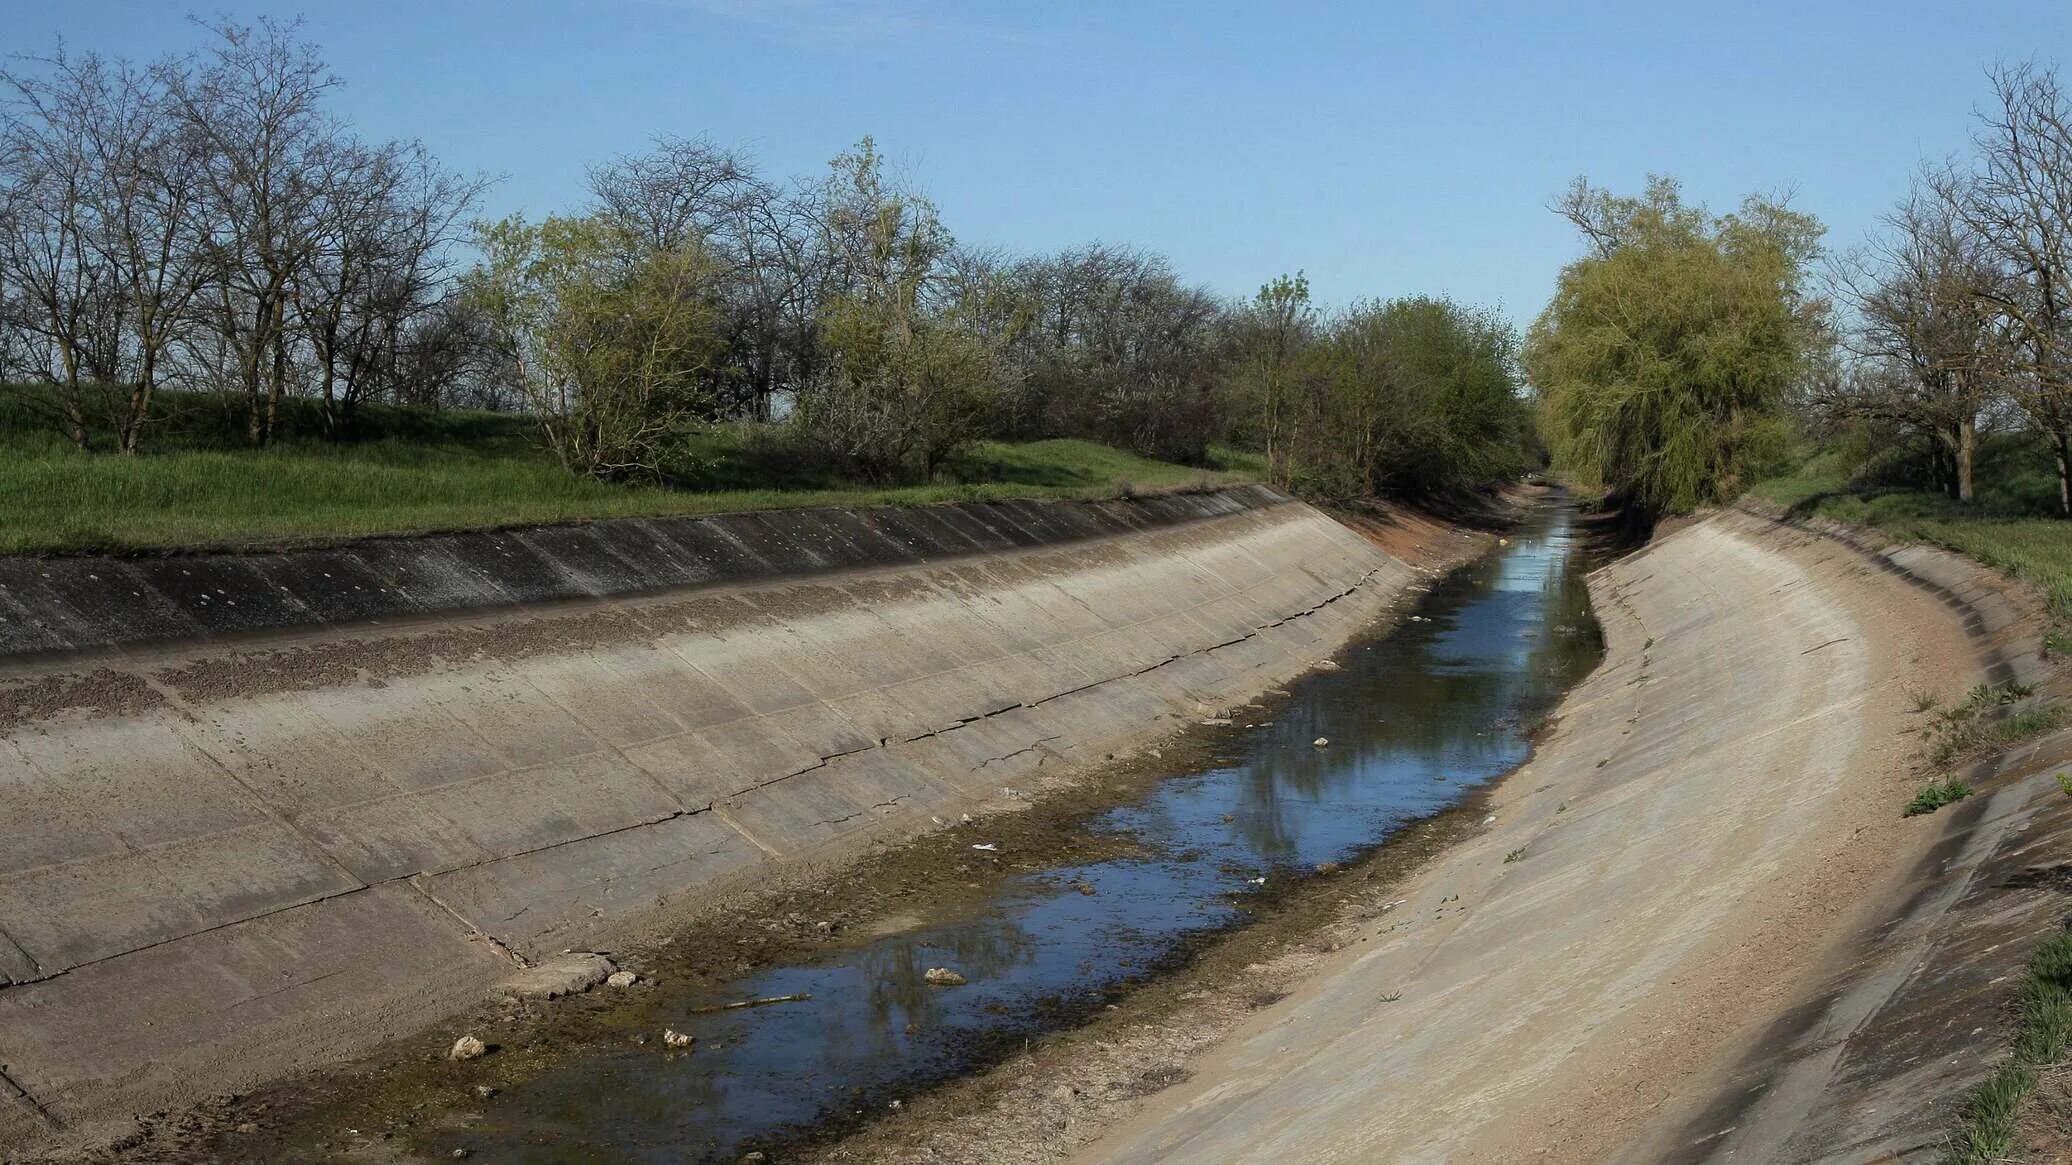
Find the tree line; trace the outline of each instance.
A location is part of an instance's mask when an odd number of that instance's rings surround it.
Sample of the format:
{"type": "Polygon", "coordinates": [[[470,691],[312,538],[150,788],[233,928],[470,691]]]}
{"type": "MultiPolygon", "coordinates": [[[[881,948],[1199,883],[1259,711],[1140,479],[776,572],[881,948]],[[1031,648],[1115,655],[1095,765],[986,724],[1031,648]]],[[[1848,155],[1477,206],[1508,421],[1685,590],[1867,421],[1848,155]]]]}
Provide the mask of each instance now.
{"type": "Polygon", "coordinates": [[[253,447],[276,440],[285,399],[313,399],[330,438],[351,441],[362,403],[510,410],[534,418],[543,446],[576,475],[666,480],[701,427],[743,421],[784,457],[814,459],[862,481],[932,480],[980,438],[1088,437],[1163,459],[1200,465],[1224,445],[1263,452],[1275,482],[1325,496],[1483,486],[1525,470],[1538,455],[1513,330],[1494,313],[1430,296],[1321,308],[1300,275],[1277,277],[1252,298],[1233,301],[1187,281],[1160,254],[1099,242],[1031,256],[960,244],[927,194],[898,174],[868,137],[810,178],[774,180],[745,155],[697,137],[658,137],[648,149],[591,166],[584,203],[564,213],[478,221],[487,181],[450,172],[417,143],[366,141],[327,106],[339,82],[294,24],[205,25],[206,46],[142,66],[86,53],[23,61],[0,77],[0,379],[38,384],[54,425],[79,449],[134,454],[146,448],[163,388],[205,393],[235,410],[253,447]]]}
{"type": "Polygon", "coordinates": [[[1524,357],[1556,463],[1649,514],[1730,500],[1755,480],[1780,468],[1796,434],[1853,438],[1887,475],[1932,486],[1959,503],[1973,503],[1982,433],[1999,431],[2041,440],[2056,460],[2059,510],[2072,517],[2072,107],[2051,68],[2025,64],[1995,68],[1967,151],[1925,168],[1869,241],[1839,254],[1822,251],[1820,223],[1775,198],[1752,197],[1727,216],[1685,205],[1675,181],[1656,177],[1639,197],[1619,197],[1580,180],[1553,207],[1579,229],[1587,253],[1563,269],[1556,295],[1528,334],[1524,357]]]}

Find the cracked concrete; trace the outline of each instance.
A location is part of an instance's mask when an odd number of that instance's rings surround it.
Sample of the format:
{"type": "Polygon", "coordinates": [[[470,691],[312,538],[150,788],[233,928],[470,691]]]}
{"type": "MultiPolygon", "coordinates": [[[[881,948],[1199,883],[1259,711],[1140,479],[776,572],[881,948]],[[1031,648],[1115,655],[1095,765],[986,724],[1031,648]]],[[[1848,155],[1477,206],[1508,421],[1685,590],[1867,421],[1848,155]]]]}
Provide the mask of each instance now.
{"type": "Polygon", "coordinates": [[[1981,679],[2042,677],[2022,591],[1941,550],[1844,544],[1733,511],[1685,528],[1591,578],[1608,645],[1605,664],[1562,703],[1556,731],[1498,793],[1486,829],[1401,886],[1389,921],[1195,1063],[1189,1080],[1160,1094],[1073,1158],[1084,1162],[1415,1161],[1854,1161],[1932,1158],[1955,1097],[1988,1067],[1999,1044],[1978,1038],[2007,991],[1982,982],[2019,966],[2017,934],[2053,909],[2045,891],[2017,900],[1982,893],[2049,847],[2006,853],[1991,876],[1972,876],[1995,851],[2021,846],[2020,826],[2048,773],[1928,818],[1902,818],[1899,809],[1924,775],[1915,764],[1922,717],[1907,693],[1923,685],[1947,702],[1981,679]],[[1956,936],[1939,912],[1955,899],[1979,899],[1970,933],[1956,936]]]}
{"type": "MultiPolygon", "coordinates": [[[[914,545],[921,522],[876,515],[907,542],[891,564],[864,552],[863,519],[837,512],[722,522],[723,530],[629,526],[667,562],[642,573],[619,527],[581,534],[598,561],[562,562],[548,532],[429,541],[418,564],[394,541],[310,563],[289,554],[249,563],[226,556],[120,567],[173,597],[291,577],[306,593],[267,626],[211,629],[212,638],[144,642],[104,606],[98,623],[79,615],[90,571],[65,563],[39,583],[71,654],[17,624],[0,635],[0,934],[0,1066],[24,1102],[0,1102],[0,1151],[117,1136],[133,1111],[178,1103],[362,1048],[461,1009],[516,966],[597,943],[646,909],[766,877],[772,862],[833,861],[867,843],[928,827],[929,815],[1001,795],[1005,784],[1080,771],[1304,671],[1418,578],[1418,567],[1308,507],[1254,489],[1191,501],[957,511],[1012,534],[914,545]],[[476,553],[534,566],[477,568],[473,585],[425,581],[476,553]],[[326,606],[310,588],[331,569],[364,592],[326,606]],[[534,605],[468,611],[452,604],[492,593],[534,605]],[[331,609],[357,621],[310,627],[284,621],[331,609]],[[413,586],[375,587],[375,565],[413,586]],[[716,564],[684,548],[726,546],[716,564]]],[[[1426,527],[1436,557],[1473,540],[1426,527]]],[[[28,580],[43,572],[15,561],[0,573],[28,580]]]]}

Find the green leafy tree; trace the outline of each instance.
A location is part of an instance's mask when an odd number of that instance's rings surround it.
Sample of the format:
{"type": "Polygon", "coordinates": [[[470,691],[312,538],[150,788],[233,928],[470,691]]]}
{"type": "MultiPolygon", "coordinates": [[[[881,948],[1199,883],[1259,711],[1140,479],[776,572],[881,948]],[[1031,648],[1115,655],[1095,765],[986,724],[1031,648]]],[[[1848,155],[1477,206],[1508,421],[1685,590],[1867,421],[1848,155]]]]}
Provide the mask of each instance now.
{"type": "Polygon", "coordinates": [[[1515,477],[1527,468],[1528,409],[1518,382],[1515,332],[1496,315],[1439,298],[1412,297],[1358,305],[1331,322],[1321,338],[1300,348],[1287,371],[1286,480],[1307,493],[1340,499],[1381,493],[1414,494],[1488,485],[1515,477]]]}
{"type": "Polygon", "coordinates": [[[1001,377],[994,352],[948,282],[953,240],[929,200],[888,180],[874,143],[866,137],[856,149],[835,159],[818,203],[825,247],[841,288],[821,313],[820,328],[828,359],[821,373],[799,394],[797,422],[809,441],[854,472],[873,479],[933,478],[943,462],[984,434],[1001,377]]]}
{"type": "Polygon", "coordinates": [[[1314,340],[1318,313],[1312,302],[1306,274],[1299,271],[1292,277],[1284,274],[1263,285],[1252,301],[1235,314],[1233,395],[1249,406],[1247,411],[1258,425],[1254,438],[1265,454],[1269,481],[1285,487],[1292,482],[1291,462],[1285,432],[1293,374],[1307,345],[1314,340]]]}
{"type": "Polygon", "coordinates": [[[710,385],[723,356],[721,306],[714,300],[714,266],[694,240],[666,249],[643,245],[623,227],[604,217],[550,217],[534,225],[516,216],[480,228],[478,244],[485,258],[462,281],[463,294],[486,322],[493,346],[539,424],[546,443],[572,473],[607,479],[655,476],[669,451],[711,409],[710,385]]]}
{"type": "Polygon", "coordinates": [[[1805,291],[1807,269],[1818,254],[1819,222],[1773,201],[1750,197],[1736,214],[1718,216],[1683,204],[1676,182],[1656,176],[1640,198],[1618,198],[1579,179],[1558,207],[1590,241],[1593,253],[1563,268],[1555,297],[1531,328],[1525,350],[1525,368],[1541,397],[1546,433],[1557,466],[1649,513],[1677,512],[1734,496],[1766,468],[1787,437],[1780,411],[1811,368],[1827,305],[1805,291]]]}

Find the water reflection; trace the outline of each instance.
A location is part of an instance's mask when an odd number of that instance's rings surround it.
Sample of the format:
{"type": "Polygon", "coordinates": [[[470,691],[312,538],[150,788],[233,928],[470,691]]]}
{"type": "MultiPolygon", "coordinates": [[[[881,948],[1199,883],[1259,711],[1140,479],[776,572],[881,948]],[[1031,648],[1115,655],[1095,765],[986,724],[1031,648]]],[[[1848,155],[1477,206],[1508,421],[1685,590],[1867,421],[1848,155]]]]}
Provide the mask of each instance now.
{"type": "Polygon", "coordinates": [[[850,1116],[887,1098],[977,1066],[1030,1033],[1068,1023],[1185,949],[1186,943],[1240,920],[1239,904],[1260,878],[1277,878],[1359,856],[1406,822],[1440,810],[1525,759],[1530,722],[1595,665],[1601,650],[1564,506],[1552,505],[1497,553],[1435,585],[1397,630],[1341,652],[1342,669],[1317,673],[1293,687],[1270,721],[1232,734],[1213,766],[1165,781],[1141,801],[1108,811],[1091,828],[1136,836],[1147,856],[1065,867],[1011,881],[981,912],[877,940],[817,962],[771,970],[733,985],[730,996],[813,995],[809,1002],[674,1021],[697,1036],[696,1053],[662,1059],[648,1046],[587,1055],[517,1090],[460,1142],[494,1160],[724,1161],[789,1129],[850,1116]],[[956,968],[970,984],[944,990],[922,978],[934,965],[956,968]]]}

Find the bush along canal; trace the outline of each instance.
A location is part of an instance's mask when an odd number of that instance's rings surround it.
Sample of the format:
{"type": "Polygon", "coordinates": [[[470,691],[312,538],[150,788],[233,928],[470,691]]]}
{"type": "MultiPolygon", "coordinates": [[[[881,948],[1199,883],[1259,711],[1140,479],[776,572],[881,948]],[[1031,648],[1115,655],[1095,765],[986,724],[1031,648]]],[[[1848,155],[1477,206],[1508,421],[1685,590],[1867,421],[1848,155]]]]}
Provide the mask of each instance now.
{"type": "Polygon", "coordinates": [[[1212,728],[1209,759],[1086,821],[1119,855],[1009,877],[978,907],[828,949],[820,957],[751,974],[703,998],[669,999],[654,1017],[679,1038],[664,1042],[661,1027],[605,1048],[572,1049],[569,1058],[509,1088],[474,1119],[419,1132],[426,1153],[465,1147],[477,1160],[729,1161],[823,1137],[924,1088],[995,1063],[1036,1035],[1082,1021],[1130,986],[1173,966],[1247,917],[1247,907],[1328,865],[1361,859],[1411,822],[1456,805],[1527,758],[1533,725],[1602,655],[1567,502],[1550,501],[1488,555],[1436,582],[1390,631],[1353,643],[1280,697],[1212,728]],[[725,1001],[780,1000],[766,1006],[720,1009],[725,1001]]]}

